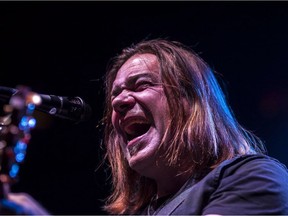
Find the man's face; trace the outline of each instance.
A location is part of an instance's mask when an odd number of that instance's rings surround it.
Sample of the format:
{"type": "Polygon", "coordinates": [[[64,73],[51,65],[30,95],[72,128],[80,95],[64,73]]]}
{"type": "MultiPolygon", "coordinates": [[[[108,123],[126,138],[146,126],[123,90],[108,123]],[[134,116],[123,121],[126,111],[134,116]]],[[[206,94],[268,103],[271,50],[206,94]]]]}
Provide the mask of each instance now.
{"type": "Polygon", "coordinates": [[[155,55],[149,54],[133,55],[119,70],[113,84],[111,101],[113,109],[112,116],[112,123],[115,129],[118,134],[123,152],[131,168],[143,175],[150,176],[155,175],[155,169],[157,156],[156,152],[167,128],[168,124],[168,107],[167,100],[164,94],[159,74],[159,63],[155,55]]]}

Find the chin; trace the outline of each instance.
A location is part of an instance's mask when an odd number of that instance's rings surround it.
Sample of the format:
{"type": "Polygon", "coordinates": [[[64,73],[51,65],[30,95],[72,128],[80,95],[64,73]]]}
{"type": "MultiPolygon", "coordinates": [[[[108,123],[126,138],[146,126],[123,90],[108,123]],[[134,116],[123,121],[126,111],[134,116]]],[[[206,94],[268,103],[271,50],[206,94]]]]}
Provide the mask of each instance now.
{"type": "Polygon", "coordinates": [[[148,177],[152,177],[153,167],[154,167],[155,169],[156,165],[155,153],[149,152],[145,152],[145,150],[143,148],[142,150],[136,153],[132,156],[129,158],[128,162],[130,167],[141,175],[148,177]]]}

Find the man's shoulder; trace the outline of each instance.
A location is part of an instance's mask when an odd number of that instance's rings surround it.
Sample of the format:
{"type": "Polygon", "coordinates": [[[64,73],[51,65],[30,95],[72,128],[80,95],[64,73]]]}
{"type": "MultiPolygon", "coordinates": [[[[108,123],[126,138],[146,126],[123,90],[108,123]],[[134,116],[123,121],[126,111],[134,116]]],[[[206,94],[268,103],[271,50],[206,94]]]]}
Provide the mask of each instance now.
{"type": "Polygon", "coordinates": [[[288,180],[288,170],[286,166],[278,160],[272,157],[262,154],[249,154],[245,155],[242,155],[226,160],[221,163],[200,180],[195,182],[193,179],[189,179],[190,184],[186,184],[190,187],[202,188],[211,192],[217,188],[222,184],[233,183],[237,184],[242,179],[246,179],[240,184],[249,184],[253,182],[259,182],[263,181],[268,182],[277,182],[280,184],[287,184],[288,180]]]}
{"type": "Polygon", "coordinates": [[[249,212],[250,207],[262,213],[266,211],[270,212],[271,209],[276,209],[271,212],[288,212],[288,206],[280,203],[288,201],[288,172],[286,166],[274,158],[266,155],[258,154],[254,155],[242,155],[224,161],[211,171],[203,178],[196,182],[190,179],[191,184],[188,184],[179,196],[183,201],[176,210],[177,214],[187,213],[187,211],[192,214],[202,214],[204,210],[216,206],[231,206],[231,203],[235,204],[235,208],[231,207],[224,208],[225,212],[239,212],[236,207],[245,209],[249,212]],[[269,200],[277,201],[279,205],[272,205],[269,200]],[[273,206],[270,208],[270,204],[273,206]]]}
{"type": "Polygon", "coordinates": [[[243,178],[243,184],[247,183],[248,184],[255,182],[267,182],[271,183],[272,182],[282,184],[287,184],[288,180],[288,170],[285,165],[275,158],[265,155],[259,154],[249,155],[243,155],[227,160],[223,161],[220,165],[210,172],[205,178],[216,186],[224,182],[227,184],[227,181],[232,182],[238,182],[243,178]]]}
{"type": "Polygon", "coordinates": [[[242,171],[255,170],[270,169],[268,170],[275,169],[279,170],[285,173],[288,173],[288,169],[285,165],[275,158],[262,154],[248,154],[246,155],[242,155],[234,157],[234,158],[223,161],[218,167],[216,167],[214,172],[218,172],[219,174],[225,172],[234,172],[237,170],[242,171]]]}

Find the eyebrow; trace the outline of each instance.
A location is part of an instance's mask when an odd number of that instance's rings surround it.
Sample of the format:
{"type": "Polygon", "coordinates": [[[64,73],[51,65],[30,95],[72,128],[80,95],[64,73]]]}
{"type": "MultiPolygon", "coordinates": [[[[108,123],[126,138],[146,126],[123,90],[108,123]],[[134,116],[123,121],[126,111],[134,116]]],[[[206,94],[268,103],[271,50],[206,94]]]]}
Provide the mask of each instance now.
{"type": "MultiPolygon", "coordinates": [[[[149,78],[153,81],[157,81],[156,74],[152,73],[142,72],[141,73],[133,74],[128,76],[124,83],[126,86],[130,86],[134,83],[140,78],[149,78]]],[[[120,85],[116,85],[112,88],[111,95],[111,96],[115,96],[119,94],[121,92],[122,88],[120,85]]]]}

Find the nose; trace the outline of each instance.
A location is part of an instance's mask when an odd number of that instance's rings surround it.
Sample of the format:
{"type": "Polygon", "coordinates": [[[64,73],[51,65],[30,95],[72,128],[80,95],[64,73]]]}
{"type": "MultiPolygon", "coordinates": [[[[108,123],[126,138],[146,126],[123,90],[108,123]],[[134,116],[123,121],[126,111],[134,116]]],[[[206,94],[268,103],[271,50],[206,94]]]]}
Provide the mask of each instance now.
{"type": "Polygon", "coordinates": [[[135,104],[135,98],[126,90],[124,90],[120,93],[122,94],[116,95],[118,96],[114,98],[112,102],[112,106],[115,112],[122,114],[126,113],[129,109],[133,108],[135,104]]]}

